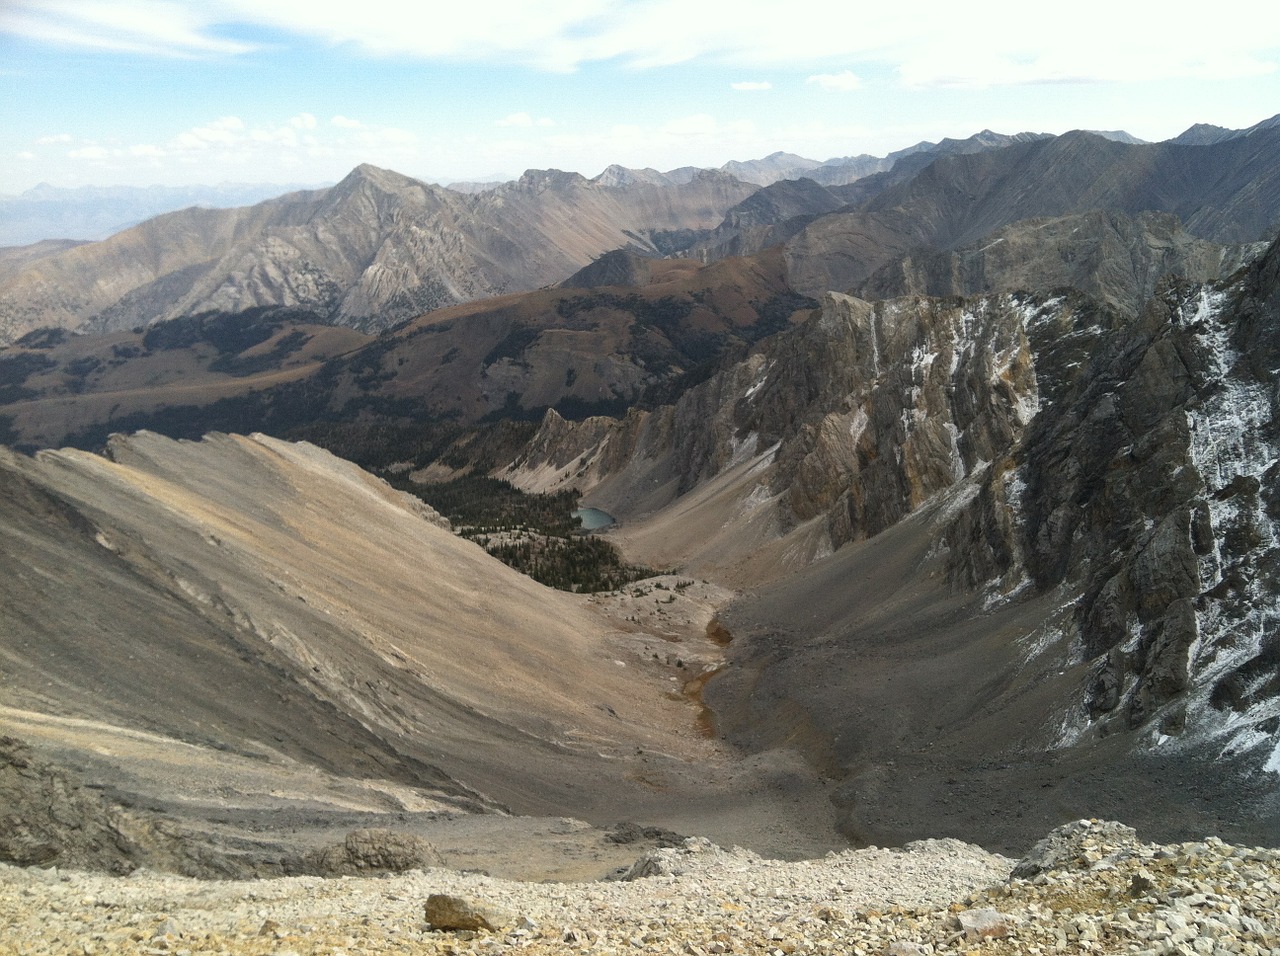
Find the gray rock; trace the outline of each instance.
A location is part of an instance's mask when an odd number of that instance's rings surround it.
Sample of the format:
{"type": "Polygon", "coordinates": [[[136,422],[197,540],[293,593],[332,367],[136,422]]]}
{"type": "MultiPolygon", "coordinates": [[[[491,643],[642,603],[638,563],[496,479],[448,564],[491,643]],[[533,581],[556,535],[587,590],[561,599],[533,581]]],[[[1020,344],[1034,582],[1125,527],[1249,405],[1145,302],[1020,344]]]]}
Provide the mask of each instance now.
{"type": "Polygon", "coordinates": [[[350,832],[342,843],[309,854],[304,858],[303,871],[320,875],[367,875],[375,873],[400,873],[416,869],[443,866],[444,860],[431,843],[413,834],[383,829],[362,829],[350,832]]]}
{"type": "Polygon", "coordinates": [[[968,940],[979,940],[985,938],[998,938],[1008,935],[1011,924],[1011,917],[991,908],[965,910],[957,914],[958,923],[968,940]]]}
{"type": "Polygon", "coordinates": [[[1029,853],[1015,866],[1011,877],[1015,879],[1030,879],[1040,874],[1057,870],[1085,869],[1107,857],[1138,845],[1136,831],[1132,828],[1112,821],[1080,820],[1056,828],[1033,846],[1029,853]]]}
{"type": "Polygon", "coordinates": [[[425,919],[434,929],[448,931],[497,932],[516,923],[515,919],[488,904],[446,894],[431,894],[425,904],[425,919]]]}

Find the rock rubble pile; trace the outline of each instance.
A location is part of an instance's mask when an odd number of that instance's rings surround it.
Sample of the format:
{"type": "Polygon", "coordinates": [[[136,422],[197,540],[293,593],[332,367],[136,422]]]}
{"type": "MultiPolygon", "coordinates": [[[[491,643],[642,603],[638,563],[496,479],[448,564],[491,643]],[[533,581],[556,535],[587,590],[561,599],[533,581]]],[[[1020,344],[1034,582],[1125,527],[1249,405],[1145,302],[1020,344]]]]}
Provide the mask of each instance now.
{"type": "Polygon", "coordinates": [[[31,868],[0,867],[0,953],[145,954],[152,956],[405,952],[463,956],[467,954],[680,954],[686,956],[833,954],[912,956],[948,953],[1129,953],[1216,956],[1280,953],[1280,850],[1231,846],[1216,839],[1166,846],[1140,843],[1131,828],[1084,820],[1054,832],[1015,868],[1012,861],[955,840],[925,840],[897,849],[862,849],[797,863],[766,860],[742,849],[725,850],[699,839],[649,853],[637,870],[650,874],[627,881],[574,884],[517,883],[433,868],[379,879],[297,877],[247,882],[202,882],[141,870],[126,878],[31,868]],[[455,912],[459,906],[502,916],[493,930],[441,929],[427,915],[455,912]]]}

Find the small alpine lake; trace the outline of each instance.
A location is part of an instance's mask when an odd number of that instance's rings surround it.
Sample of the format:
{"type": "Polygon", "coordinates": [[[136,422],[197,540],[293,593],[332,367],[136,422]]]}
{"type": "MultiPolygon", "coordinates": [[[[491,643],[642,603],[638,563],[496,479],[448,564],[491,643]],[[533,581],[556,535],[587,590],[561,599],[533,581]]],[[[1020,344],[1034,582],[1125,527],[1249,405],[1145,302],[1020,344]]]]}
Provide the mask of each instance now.
{"type": "Polygon", "coordinates": [[[601,510],[593,508],[579,508],[571,511],[571,517],[578,519],[581,523],[583,530],[590,531],[600,530],[614,525],[616,522],[613,516],[601,510]]]}

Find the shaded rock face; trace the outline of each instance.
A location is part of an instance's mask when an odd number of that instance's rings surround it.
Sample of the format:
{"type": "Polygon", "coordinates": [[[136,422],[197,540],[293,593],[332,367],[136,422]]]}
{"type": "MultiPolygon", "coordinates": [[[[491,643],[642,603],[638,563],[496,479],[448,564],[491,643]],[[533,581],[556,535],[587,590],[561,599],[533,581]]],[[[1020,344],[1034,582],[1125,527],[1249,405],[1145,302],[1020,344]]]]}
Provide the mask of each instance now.
{"type": "Polygon", "coordinates": [[[121,815],[57,767],[36,757],[30,747],[11,737],[1,737],[0,742],[0,850],[0,861],[20,866],[78,866],[128,873],[137,867],[141,853],[137,842],[127,833],[128,825],[121,815]]]}
{"type": "Polygon", "coordinates": [[[1162,278],[1171,274],[1194,282],[1223,280],[1262,250],[1257,246],[1225,246],[1191,236],[1173,215],[1147,212],[1133,218],[1117,212],[1093,211],[1081,215],[1021,221],[955,251],[917,250],[885,266],[855,288],[856,294],[869,300],[914,295],[949,296],[1067,287],[1085,292],[1112,310],[1136,315],[1155,292],[1162,278]]]}
{"type": "Polygon", "coordinates": [[[831,293],[819,318],[782,342],[757,384],[759,389],[738,406],[739,426],[781,443],[771,490],[782,495],[795,522],[825,514],[833,546],[883,531],[938,492],[988,466],[1016,442],[1038,407],[1039,393],[1027,325],[1051,315],[1057,321],[1071,312],[1061,301],[997,296],[968,302],[910,299],[874,304],[831,293]]]}
{"type": "Polygon", "coordinates": [[[1273,345],[1280,330],[1273,283],[1277,246],[1241,282],[1229,289],[1175,286],[1153,301],[1140,322],[1103,342],[1089,374],[1035,428],[1021,454],[1026,485],[1020,530],[1030,578],[1041,589],[1066,581],[1082,592],[1074,617],[1083,657],[1096,663],[1085,703],[1088,717],[1063,731],[1065,739],[1144,726],[1194,742],[1209,734],[1229,751],[1266,750],[1268,767],[1276,765],[1277,720],[1276,596],[1280,589],[1280,527],[1275,504],[1280,447],[1276,430],[1277,376],[1273,345]]]}

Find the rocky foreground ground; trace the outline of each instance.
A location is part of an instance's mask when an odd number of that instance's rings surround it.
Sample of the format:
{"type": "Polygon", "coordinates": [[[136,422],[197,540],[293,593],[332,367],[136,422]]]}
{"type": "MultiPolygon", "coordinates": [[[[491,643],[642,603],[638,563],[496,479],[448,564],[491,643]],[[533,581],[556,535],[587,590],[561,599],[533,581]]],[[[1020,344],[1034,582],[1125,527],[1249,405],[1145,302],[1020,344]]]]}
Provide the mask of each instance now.
{"type": "Polygon", "coordinates": [[[580,954],[679,953],[688,956],[830,954],[917,956],[932,953],[1176,953],[1216,956],[1280,952],[1280,850],[1231,846],[1215,839],[1167,846],[1140,843],[1132,829],[1111,822],[1080,821],[1054,831],[1019,863],[954,840],[924,840],[899,849],[866,848],[807,862],[770,861],[739,849],[725,850],[699,839],[647,853],[618,882],[521,883],[434,867],[378,877],[297,877],[252,881],[199,881],[142,870],[125,877],[35,868],[0,867],[0,949],[1,953],[293,954],[388,952],[443,954],[580,954]]]}

